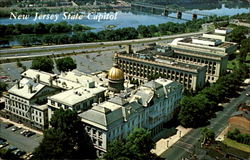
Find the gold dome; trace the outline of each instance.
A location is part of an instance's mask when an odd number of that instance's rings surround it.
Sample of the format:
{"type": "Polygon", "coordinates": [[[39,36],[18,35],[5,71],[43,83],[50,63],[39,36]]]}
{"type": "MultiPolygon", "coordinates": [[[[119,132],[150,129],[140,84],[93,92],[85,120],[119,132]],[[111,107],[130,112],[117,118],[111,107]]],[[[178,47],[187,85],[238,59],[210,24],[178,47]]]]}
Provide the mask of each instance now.
{"type": "Polygon", "coordinates": [[[108,79],[113,80],[123,80],[124,78],[124,72],[120,69],[119,69],[117,65],[115,65],[109,70],[108,75],[108,79]]]}

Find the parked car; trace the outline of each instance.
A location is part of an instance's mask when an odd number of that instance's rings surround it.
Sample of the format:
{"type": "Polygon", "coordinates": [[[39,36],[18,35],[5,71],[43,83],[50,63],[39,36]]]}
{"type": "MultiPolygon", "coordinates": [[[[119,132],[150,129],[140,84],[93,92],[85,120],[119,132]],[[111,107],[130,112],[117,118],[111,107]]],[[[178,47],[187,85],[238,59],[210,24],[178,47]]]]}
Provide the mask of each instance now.
{"type": "Polygon", "coordinates": [[[21,156],[25,155],[27,153],[24,151],[22,151],[18,149],[18,151],[17,149],[14,153],[14,155],[21,156]]]}
{"type": "Polygon", "coordinates": [[[12,130],[13,132],[21,129],[21,127],[14,126],[16,127],[12,128],[12,130]]]}
{"type": "Polygon", "coordinates": [[[35,132],[29,131],[28,131],[26,135],[24,136],[29,137],[36,134],[35,132]]]}
{"type": "Polygon", "coordinates": [[[9,144],[5,141],[4,143],[4,141],[0,141],[0,148],[2,148],[8,145],[9,144]]]}
{"type": "Polygon", "coordinates": [[[20,132],[21,135],[25,135],[28,131],[29,130],[24,130],[20,132]]]}
{"type": "Polygon", "coordinates": [[[245,94],[247,95],[245,96],[250,96],[250,92],[249,92],[245,94]]]}
{"type": "Polygon", "coordinates": [[[0,76],[0,79],[7,79],[9,77],[5,76],[0,76]]]}
{"type": "Polygon", "coordinates": [[[17,147],[15,146],[10,146],[8,149],[8,151],[12,151],[17,150],[17,147]]]}
{"type": "Polygon", "coordinates": [[[1,137],[0,136],[0,141],[6,142],[7,140],[1,137]]]}
{"type": "Polygon", "coordinates": [[[6,129],[13,126],[13,124],[9,123],[8,122],[5,126],[6,129]]]}
{"type": "Polygon", "coordinates": [[[20,158],[28,160],[32,158],[33,156],[33,154],[32,153],[28,153],[24,155],[20,158]]]}

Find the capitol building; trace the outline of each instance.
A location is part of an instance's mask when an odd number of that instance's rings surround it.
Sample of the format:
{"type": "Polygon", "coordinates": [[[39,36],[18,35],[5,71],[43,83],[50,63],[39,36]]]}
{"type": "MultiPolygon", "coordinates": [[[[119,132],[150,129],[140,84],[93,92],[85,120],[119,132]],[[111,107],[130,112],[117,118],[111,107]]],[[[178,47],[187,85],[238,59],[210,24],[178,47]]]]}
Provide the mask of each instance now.
{"type": "Polygon", "coordinates": [[[86,74],[76,70],[59,74],[54,74],[32,69],[23,72],[21,80],[8,90],[8,94],[5,95],[5,116],[9,119],[39,130],[43,130],[49,127],[49,122],[55,110],[60,109],[70,109],[76,111],[82,122],[94,145],[97,150],[97,155],[101,156],[108,150],[108,143],[115,139],[125,138],[135,128],[143,128],[151,130],[153,136],[160,132],[163,128],[163,124],[171,120],[182,96],[183,87],[180,83],[161,78],[156,79],[139,86],[136,86],[125,79],[124,73],[116,63],[108,72],[98,72],[90,74],[86,74]]]}

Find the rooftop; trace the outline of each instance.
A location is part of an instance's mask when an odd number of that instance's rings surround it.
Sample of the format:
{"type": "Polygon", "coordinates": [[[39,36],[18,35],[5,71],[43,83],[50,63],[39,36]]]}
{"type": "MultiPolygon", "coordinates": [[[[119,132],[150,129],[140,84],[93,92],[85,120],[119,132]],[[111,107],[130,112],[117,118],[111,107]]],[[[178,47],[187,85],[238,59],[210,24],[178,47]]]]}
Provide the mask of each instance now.
{"type": "Polygon", "coordinates": [[[125,58],[137,61],[142,61],[140,62],[146,63],[153,64],[175,69],[189,71],[187,72],[193,71],[197,72],[197,70],[202,69],[206,66],[204,65],[200,65],[184,63],[184,62],[177,61],[173,58],[166,56],[164,56],[164,53],[158,52],[154,49],[149,49],[145,50],[139,52],[141,53],[131,54],[123,53],[119,53],[115,56],[125,58]]]}
{"type": "Polygon", "coordinates": [[[24,78],[22,79],[16,84],[11,88],[10,88],[8,92],[13,94],[17,95],[26,99],[30,99],[34,96],[45,87],[45,85],[38,83],[34,82],[32,79],[24,78]]]}
{"type": "Polygon", "coordinates": [[[115,122],[118,121],[126,121],[130,116],[148,106],[151,100],[156,96],[158,97],[163,96],[167,98],[167,94],[171,94],[179,87],[183,86],[177,82],[160,78],[149,82],[139,87],[139,88],[128,93],[123,93],[109,100],[94,106],[90,109],[78,115],[82,118],[82,121],[92,125],[96,126],[105,130],[115,122]]]}
{"type": "Polygon", "coordinates": [[[71,89],[75,88],[84,87],[90,88],[95,86],[96,84],[96,83],[91,76],[83,73],[76,70],[74,70],[70,72],[65,73],[61,73],[60,75],[49,73],[37,70],[31,69],[29,69],[23,73],[22,74],[23,77],[25,77],[33,79],[40,83],[47,85],[51,85],[51,83],[53,87],[56,87],[68,90],[71,89]]]}
{"type": "Polygon", "coordinates": [[[100,87],[92,88],[88,88],[82,87],[76,88],[59,93],[48,98],[57,102],[59,102],[72,106],[76,104],[84,101],[88,99],[92,98],[98,94],[105,91],[107,89],[103,87],[98,86],[100,87]]]}
{"type": "MultiPolygon", "coordinates": [[[[179,43],[180,43],[180,45],[184,43],[185,45],[185,43],[188,44],[196,45],[197,47],[201,47],[206,45],[197,44],[193,44],[192,41],[192,39],[196,39],[198,38],[196,37],[194,38],[180,38],[176,41],[174,41],[176,42],[171,44],[175,45],[179,43]]],[[[233,45],[235,45],[235,43],[229,42],[223,42],[215,46],[210,46],[208,47],[221,48],[226,49],[233,45]]],[[[200,37],[198,39],[204,40],[208,38],[200,37]]],[[[211,39],[210,40],[211,42],[211,39]]]]}
{"type": "Polygon", "coordinates": [[[242,111],[240,111],[234,112],[231,116],[231,117],[238,116],[243,117],[249,120],[250,122],[250,111],[246,110],[242,111]]]}

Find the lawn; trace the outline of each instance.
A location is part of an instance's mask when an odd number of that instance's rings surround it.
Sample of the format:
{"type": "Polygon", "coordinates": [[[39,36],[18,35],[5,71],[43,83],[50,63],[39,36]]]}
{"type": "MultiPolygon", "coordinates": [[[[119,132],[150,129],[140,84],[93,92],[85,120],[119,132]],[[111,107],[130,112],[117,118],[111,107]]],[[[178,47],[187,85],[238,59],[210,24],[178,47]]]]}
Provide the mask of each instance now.
{"type": "Polygon", "coordinates": [[[250,146],[246,145],[247,144],[242,144],[230,139],[226,138],[224,138],[226,139],[222,142],[228,146],[241,150],[246,152],[250,153],[250,146]]]}
{"type": "Polygon", "coordinates": [[[228,61],[227,68],[228,69],[233,70],[235,66],[238,66],[238,62],[236,58],[234,60],[228,61]]]}

